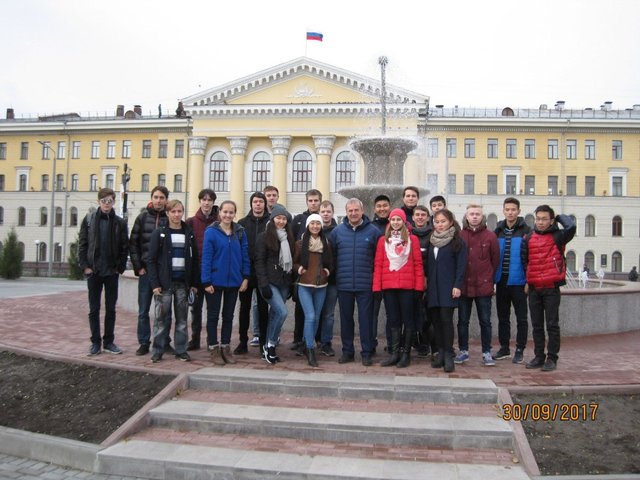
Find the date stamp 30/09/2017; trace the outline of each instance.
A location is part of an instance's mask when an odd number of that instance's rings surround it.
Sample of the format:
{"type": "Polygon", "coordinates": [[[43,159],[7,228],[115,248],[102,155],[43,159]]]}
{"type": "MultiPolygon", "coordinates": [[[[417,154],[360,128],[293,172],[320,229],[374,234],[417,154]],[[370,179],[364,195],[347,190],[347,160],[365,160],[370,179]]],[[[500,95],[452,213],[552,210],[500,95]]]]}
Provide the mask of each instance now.
{"type": "Polygon", "coordinates": [[[506,421],[557,421],[595,421],[599,405],[598,403],[559,403],[555,404],[547,403],[515,403],[511,404],[504,404],[500,407],[498,416],[506,421]]]}

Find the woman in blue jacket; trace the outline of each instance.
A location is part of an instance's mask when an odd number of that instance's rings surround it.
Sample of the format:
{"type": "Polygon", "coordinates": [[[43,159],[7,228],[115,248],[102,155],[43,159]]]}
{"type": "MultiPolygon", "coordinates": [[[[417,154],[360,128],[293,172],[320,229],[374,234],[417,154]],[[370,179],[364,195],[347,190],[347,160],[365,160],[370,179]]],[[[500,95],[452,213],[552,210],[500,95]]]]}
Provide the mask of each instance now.
{"type": "Polygon", "coordinates": [[[464,242],[460,236],[460,227],[453,214],[447,208],[434,213],[433,219],[434,229],[430,236],[427,260],[427,301],[429,314],[434,326],[434,332],[439,349],[439,353],[432,363],[432,368],[439,368],[444,367],[444,372],[453,372],[455,368],[453,346],[454,335],[453,314],[460,298],[467,258],[467,251],[464,242]]]}
{"type": "Polygon", "coordinates": [[[236,214],[236,206],[235,202],[228,200],[220,204],[219,213],[220,220],[206,229],[203,244],[201,275],[201,283],[206,295],[207,309],[207,325],[208,349],[211,353],[213,363],[217,365],[235,364],[230,348],[233,318],[238,293],[247,290],[250,273],[250,262],[248,248],[248,241],[243,227],[232,221],[236,214]],[[218,343],[217,330],[221,305],[222,310],[221,343],[218,343]]]}

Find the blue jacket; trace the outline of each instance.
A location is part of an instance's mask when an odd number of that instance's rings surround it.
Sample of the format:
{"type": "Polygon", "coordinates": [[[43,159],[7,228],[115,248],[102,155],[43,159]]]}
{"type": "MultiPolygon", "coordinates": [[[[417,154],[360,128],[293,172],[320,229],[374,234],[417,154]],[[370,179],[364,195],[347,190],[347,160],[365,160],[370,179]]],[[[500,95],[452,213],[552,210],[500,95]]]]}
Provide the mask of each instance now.
{"type": "Polygon", "coordinates": [[[345,217],[342,224],[337,226],[329,235],[329,240],[332,246],[335,264],[336,285],[338,290],[354,292],[359,291],[372,291],[373,271],[377,241],[381,235],[379,229],[373,225],[365,215],[361,224],[354,229],[349,223],[348,218],[345,217]]]}
{"type": "Polygon", "coordinates": [[[216,222],[205,230],[202,256],[201,275],[201,283],[203,288],[213,285],[215,287],[240,287],[244,279],[249,279],[251,270],[247,236],[244,228],[236,223],[233,223],[233,234],[229,236],[220,227],[219,222],[216,222]]]}
{"type": "Polygon", "coordinates": [[[462,289],[467,259],[467,248],[462,239],[460,238],[462,245],[458,252],[453,252],[453,247],[451,242],[443,247],[439,248],[437,256],[435,258],[433,245],[429,244],[428,250],[427,271],[427,303],[429,308],[434,307],[458,307],[458,299],[452,297],[452,292],[453,288],[457,288],[462,289]]]}
{"type": "MultiPolygon", "coordinates": [[[[523,239],[531,230],[522,217],[518,217],[514,226],[514,230],[512,235],[510,248],[509,269],[507,285],[522,286],[526,285],[525,271],[521,259],[521,251],[523,239]]],[[[501,220],[494,231],[497,236],[500,249],[500,261],[494,277],[494,283],[499,283],[502,275],[502,263],[504,259],[505,247],[505,236],[506,220],[501,220]]]]}

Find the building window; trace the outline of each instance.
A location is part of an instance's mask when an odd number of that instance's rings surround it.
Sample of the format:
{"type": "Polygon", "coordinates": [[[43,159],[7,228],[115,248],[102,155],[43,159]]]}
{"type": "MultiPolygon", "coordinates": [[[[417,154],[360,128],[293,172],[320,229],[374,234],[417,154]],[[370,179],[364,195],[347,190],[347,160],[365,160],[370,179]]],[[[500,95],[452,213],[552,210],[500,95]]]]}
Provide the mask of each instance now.
{"type": "Polygon", "coordinates": [[[7,152],[7,146],[6,142],[0,142],[0,160],[6,160],[7,152]]]}
{"type": "Polygon", "coordinates": [[[221,151],[217,151],[211,156],[210,161],[209,184],[209,188],[210,188],[217,192],[226,191],[228,190],[228,168],[229,161],[227,155],[221,151]]]}
{"type": "Polygon", "coordinates": [[[577,186],[576,188],[577,177],[575,176],[567,176],[566,179],[566,195],[575,196],[577,193],[577,186]]]}
{"type": "Polygon", "coordinates": [[[26,209],[23,207],[19,207],[18,210],[18,226],[25,226],[26,222],[26,209]]]}
{"type": "Polygon", "coordinates": [[[427,154],[428,158],[437,158],[439,154],[439,147],[438,138],[428,138],[427,141],[427,154]]]}
{"type": "Polygon", "coordinates": [[[61,262],[62,260],[62,246],[60,243],[56,243],[55,245],[54,254],[54,262],[61,262]]]}
{"type": "Polygon", "coordinates": [[[566,141],[566,158],[569,159],[576,159],[577,157],[577,140],[572,139],[566,141]]]}
{"type": "Polygon", "coordinates": [[[454,174],[449,174],[448,176],[447,189],[447,193],[452,194],[456,194],[456,175],[454,174]]]}
{"type": "Polygon", "coordinates": [[[71,191],[78,191],[79,187],[79,175],[77,174],[72,174],[71,179],[71,188],[70,186],[71,191]]]}
{"type": "Polygon", "coordinates": [[[517,158],[517,140],[515,139],[507,139],[506,142],[506,158],[514,159],[517,158]]]}
{"type": "Polygon", "coordinates": [[[622,228],[622,221],[621,217],[617,215],[613,217],[612,222],[612,236],[617,237],[621,237],[623,233],[622,228]]]}
{"type": "Polygon", "coordinates": [[[143,140],[142,153],[142,158],[150,158],[151,156],[151,140],[143,140]]]}
{"type": "Polygon", "coordinates": [[[150,179],[149,174],[142,174],[141,179],[141,192],[148,192],[150,187],[149,182],[150,184],[150,179]]]}
{"type": "Polygon", "coordinates": [[[40,226],[46,226],[48,218],[47,209],[46,207],[41,207],[40,210],[40,226]]]}
{"type": "Polygon", "coordinates": [[[56,176],[56,180],[55,187],[56,191],[63,191],[64,189],[64,175],[62,174],[57,174],[56,176]]]}
{"type": "Polygon", "coordinates": [[[558,140],[556,139],[549,139],[548,142],[548,159],[558,159],[558,140]]]}
{"type": "Polygon", "coordinates": [[[475,180],[475,176],[472,174],[465,174],[464,177],[464,194],[466,194],[470,195],[475,193],[474,186],[475,180]]]}
{"type": "MultiPolygon", "coordinates": [[[[4,208],[0,206],[0,225],[3,225],[4,223],[4,208]]],[[[0,247],[0,251],[1,253],[1,249],[0,247]]]]}
{"type": "Polygon", "coordinates": [[[587,251],[584,256],[584,264],[590,272],[595,270],[595,256],[593,252],[589,251],[587,251]]]}
{"type": "Polygon", "coordinates": [[[593,215],[587,215],[585,218],[585,237],[594,237],[595,235],[595,229],[596,225],[595,218],[593,215]]]}
{"type": "Polygon", "coordinates": [[[66,142],[60,140],[57,144],[57,158],[60,159],[65,159],[66,157],[66,142]]]}
{"type": "Polygon", "coordinates": [[[576,255],[574,251],[573,250],[566,253],[566,265],[567,271],[574,272],[576,272],[576,255]]]}
{"type": "Polygon", "coordinates": [[[456,158],[457,154],[457,139],[455,138],[447,138],[446,141],[446,154],[447,158],[456,158]]]}
{"type": "Polygon", "coordinates": [[[28,158],[29,144],[29,142],[21,142],[21,146],[20,157],[21,160],[27,160],[28,158]]]}
{"type": "Polygon", "coordinates": [[[96,191],[98,190],[97,183],[97,175],[95,174],[91,174],[90,177],[90,191],[96,191]]]}
{"type": "Polygon", "coordinates": [[[531,175],[526,175],[525,178],[525,189],[524,194],[527,195],[535,195],[535,176],[531,175]]]}
{"type": "Polygon", "coordinates": [[[348,151],[343,151],[338,154],[336,158],[335,188],[336,191],[341,188],[351,186],[355,184],[355,160],[353,154],[348,151]]]}
{"type": "Polygon", "coordinates": [[[270,160],[269,155],[265,152],[259,152],[254,155],[252,163],[252,191],[261,191],[269,184],[270,178],[270,160]]]}
{"type": "Polygon", "coordinates": [[[166,186],[166,175],[164,174],[158,174],[157,179],[157,185],[160,186],[166,186]]]}
{"type": "Polygon", "coordinates": [[[558,176],[552,175],[553,176],[548,176],[548,194],[551,195],[558,195],[558,176]]]}
{"type": "Polygon", "coordinates": [[[611,271],[614,272],[622,272],[622,255],[619,251],[615,251],[612,253],[611,262],[611,271]]]}
{"type": "Polygon", "coordinates": [[[127,159],[131,157],[131,144],[132,144],[131,140],[123,140],[122,147],[122,158],[127,159]]]}
{"type": "Polygon", "coordinates": [[[516,194],[517,184],[517,176],[515,175],[506,175],[506,189],[505,194],[510,195],[514,195],[516,194]]]}
{"type": "Polygon", "coordinates": [[[312,174],[312,159],[310,154],[305,151],[301,151],[294,154],[292,165],[292,192],[305,192],[311,188],[312,174]]]}
{"type": "Polygon", "coordinates": [[[487,157],[490,158],[498,158],[498,139],[488,139],[487,148],[487,157]]]}
{"type": "Polygon", "coordinates": [[[78,224],[78,211],[76,207],[72,207],[70,208],[69,217],[70,221],[69,222],[69,226],[72,227],[76,227],[78,224]]]}
{"type": "Polygon", "coordinates": [[[465,158],[474,158],[475,156],[475,139],[470,139],[468,138],[464,140],[464,152],[465,158]]]}
{"type": "Polygon", "coordinates": [[[100,156],[100,141],[92,141],[91,152],[91,158],[94,159],[98,159],[100,156]]]}
{"type": "Polygon", "coordinates": [[[116,141],[114,140],[108,140],[107,143],[107,151],[106,158],[110,159],[114,159],[116,154],[115,155],[116,149],[116,141]]]}
{"type": "Polygon", "coordinates": [[[62,226],[63,222],[63,211],[61,207],[56,207],[54,221],[55,221],[54,225],[57,226],[62,226]]]}
{"type": "Polygon", "coordinates": [[[80,158],[80,152],[81,142],[79,141],[73,141],[72,144],[72,159],[76,159],[80,158]]]}
{"type": "Polygon", "coordinates": [[[585,176],[585,196],[595,196],[595,176],[585,176]]]}
{"type": "Polygon", "coordinates": [[[4,191],[5,189],[5,176],[4,174],[0,174],[0,191],[4,191]]]}
{"type": "Polygon", "coordinates": [[[18,190],[21,191],[27,191],[27,175],[25,174],[20,174],[18,178],[19,178],[18,185],[18,190]]]}
{"type": "Polygon", "coordinates": [[[112,174],[106,174],[105,179],[105,187],[108,188],[113,189],[114,187],[114,175],[112,174]]]}
{"type": "Polygon", "coordinates": [[[585,160],[595,160],[595,156],[596,154],[595,150],[596,146],[595,140],[585,140],[585,160]]]}
{"type": "Polygon", "coordinates": [[[498,220],[496,214],[492,213],[487,216],[487,227],[490,231],[494,231],[496,229],[498,220]]]}
{"type": "Polygon", "coordinates": [[[619,176],[614,176],[611,178],[612,184],[611,196],[623,196],[623,177],[619,176]]]}
{"type": "Polygon", "coordinates": [[[42,149],[42,159],[44,160],[48,160],[49,158],[49,152],[51,148],[50,143],[51,142],[46,141],[41,143],[42,149]]]}
{"type": "Polygon", "coordinates": [[[525,139],[525,145],[524,143],[525,152],[524,150],[525,158],[528,159],[534,159],[536,158],[535,145],[535,139],[525,139]]]}
{"type": "Polygon", "coordinates": [[[174,192],[178,192],[178,193],[182,192],[182,180],[183,178],[181,174],[176,174],[174,177],[174,192]]]}
{"type": "Polygon", "coordinates": [[[47,174],[43,174],[41,177],[41,191],[48,191],[49,189],[49,175],[47,174]]]}
{"type": "Polygon", "coordinates": [[[164,139],[160,139],[162,140],[159,140],[159,146],[158,157],[161,158],[167,158],[168,154],[168,140],[164,139]]]}
{"type": "Polygon", "coordinates": [[[175,158],[183,158],[184,156],[184,140],[182,139],[176,139],[175,142],[175,158]]]}
{"type": "Polygon", "coordinates": [[[487,178],[487,193],[490,195],[497,195],[498,193],[498,176],[496,175],[488,175],[487,178]]]}
{"type": "Polygon", "coordinates": [[[622,160],[622,140],[613,140],[612,143],[612,159],[615,160],[622,160]]]}
{"type": "Polygon", "coordinates": [[[47,246],[45,242],[41,242],[39,245],[38,260],[41,262],[45,262],[47,259],[47,246]]]}
{"type": "Polygon", "coordinates": [[[427,174],[427,188],[432,194],[436,194],[438,191],[438,175],[436,174],[427,174]]]}

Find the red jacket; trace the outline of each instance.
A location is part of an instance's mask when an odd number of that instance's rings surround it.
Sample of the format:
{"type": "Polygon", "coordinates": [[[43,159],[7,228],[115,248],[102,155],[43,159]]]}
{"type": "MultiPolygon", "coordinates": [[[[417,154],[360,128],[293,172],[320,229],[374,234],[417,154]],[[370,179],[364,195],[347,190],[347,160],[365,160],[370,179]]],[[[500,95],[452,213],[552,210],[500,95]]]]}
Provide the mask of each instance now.
{"type": "Polygon", "coordinates": [[[391,289],[399,289],[424,291],[424,272],[422,259],[422,255],[418,238],[414,235],[410,235],[411,249],[407,262],[400,270],[394,271],[389,270],[390,265],[389,260],[386,254],[385,245],[386,240],[384,236],[380,237],[378,241],[374,263],[373,282],[373,292],[391,289]]]}
{"type": "Polygon", "coordinates": [[[202,255],[203,249],[203,243],[206,229],[219,219],[218,210],[218,206],[213,206],[212,210],[209,216],[205,216],[200,207],[194,216],[187,219],[186,222],[192,229],[195,236],[197,248],[200,255],[202,255]]]}
{"type": "Polygon", "coordinates": [[[496,271],[500,264],[500,250],[497,236],[492,232],[486,229],[486,225],[482,224],[474,230],[467,223],[465,218],[464,223],[465,227],[460,233],[461,238],[463,239],[467,247],[467,260],[464,279],[462,287],[462,295],[469,297],[483,297],[492,296],[494,292],[494,276],[496,271]]]}
{"type": "Polygon", "coordinates": [[[527,278],[527,283],[538,289],[547,288],[553,288],[558,285],[564,284],[566,275],[566,265],[564,261],[564,256],[557,245],[553,234],[541,234],[535,231],[528,240],[528,256],[529,260],[526,274],[527,278]]]}

